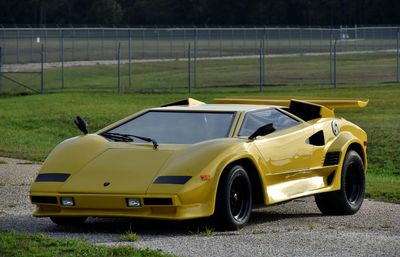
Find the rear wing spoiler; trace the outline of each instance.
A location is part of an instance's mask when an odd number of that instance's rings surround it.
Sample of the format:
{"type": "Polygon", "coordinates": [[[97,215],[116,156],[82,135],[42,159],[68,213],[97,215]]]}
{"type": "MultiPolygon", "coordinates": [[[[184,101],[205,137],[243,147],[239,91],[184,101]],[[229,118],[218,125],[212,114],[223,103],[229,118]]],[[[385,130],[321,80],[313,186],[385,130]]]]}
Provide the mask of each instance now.
{"type": "Polygon", "coordinates": [[[286,107],[290,107],[291,101],[298,101],[305,102],[326,107],[327,108],[333,110],[336,108],[363,108],[367,106],[369,101],[368,99],[358,99],[336,98],[324,98],[302,97],[277,97],[249,96],[238,96],[240,97],[228,98],[218,98],[214,99],[214,103],[219,104],[239,104],[262,105],[274,105],[286,107]]]}

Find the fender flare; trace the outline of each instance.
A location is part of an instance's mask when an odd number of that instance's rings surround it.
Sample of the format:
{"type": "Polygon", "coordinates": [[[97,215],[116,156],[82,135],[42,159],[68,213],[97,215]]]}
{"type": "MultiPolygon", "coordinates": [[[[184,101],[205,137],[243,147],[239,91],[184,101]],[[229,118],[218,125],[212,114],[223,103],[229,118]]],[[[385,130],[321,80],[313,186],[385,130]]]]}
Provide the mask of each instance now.
{"type": "Polygon", "coordinates": [[[364,165],[364,170],[366,171],[367,164],[365,148],[363,146],[363,142],[358,138],[349,132],[342,132],[329,147],[327,152],[341,152],[337,170],[333,179],[331,190],[340,190],[341,186],[341,179],[342,169],[345,157],[349,149],[352,145],[356,144],[360,146],[363,151],[362,156],[359,156],[363,159],[364,165]]]}

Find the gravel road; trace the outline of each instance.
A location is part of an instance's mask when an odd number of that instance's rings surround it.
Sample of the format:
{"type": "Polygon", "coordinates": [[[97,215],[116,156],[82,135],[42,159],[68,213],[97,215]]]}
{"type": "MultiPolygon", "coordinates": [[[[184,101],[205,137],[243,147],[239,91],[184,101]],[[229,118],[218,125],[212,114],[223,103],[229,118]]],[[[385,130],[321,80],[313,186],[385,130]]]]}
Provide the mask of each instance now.
{"type": "Polygon", "coordinates": [[[214,232],[207,236],[203,232],[207,225],[206,220],[201,220],[180,222],[154,221],[131,219],[110,219],[92,218],[80,228],[64,228],[56,226],[48,219],[44,218],[38,219],[30,216],[34,209],[28,198],[29,185],[33,180],[40,165],[24,161],[0,157],[0,168],[0,230],[8,230],[40,233],[59,238],[66,237],[86,240],[92,243],[102,245],[127,245],[139,248],[146,248],[157,249],[180,256],[249,256],[253,257],[262,256],[400,256],[400,205],[386,203],[370,200],[366,200],[358,214],[351,216],[322,216],[316,206],[312,197],[292,201],[288,203],[254,210],[249,225],[240,231],[232,232],[214,232]],[[140,240],[136,242],[121,242],[120,237],[130,228],[140,236],[140,240]]]}

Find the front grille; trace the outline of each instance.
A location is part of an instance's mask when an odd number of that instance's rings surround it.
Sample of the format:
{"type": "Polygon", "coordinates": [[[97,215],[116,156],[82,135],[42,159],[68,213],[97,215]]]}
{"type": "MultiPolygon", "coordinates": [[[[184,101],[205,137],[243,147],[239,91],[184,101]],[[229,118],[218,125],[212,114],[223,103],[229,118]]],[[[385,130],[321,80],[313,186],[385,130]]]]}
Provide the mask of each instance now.
{"type": "Polygon", "coordinates": [[[41,204],[39,203],[48,204],[57,204],[58,202],[56,197],[42,196],[31,196],[31,202],[33,203],[37,203],[41,204]]]}
{"type": "Polygon", "coordinates": [[[338,165],[340,157],[340,152],[328,152],[325,157],[324,164],[324,166],[327,166],[338,165]]]}
{"type": "Polygon", "coordinates": [[[172,199],[170,198],[144,198],[143,201],[144,205],[172,205],[172,199]]]}

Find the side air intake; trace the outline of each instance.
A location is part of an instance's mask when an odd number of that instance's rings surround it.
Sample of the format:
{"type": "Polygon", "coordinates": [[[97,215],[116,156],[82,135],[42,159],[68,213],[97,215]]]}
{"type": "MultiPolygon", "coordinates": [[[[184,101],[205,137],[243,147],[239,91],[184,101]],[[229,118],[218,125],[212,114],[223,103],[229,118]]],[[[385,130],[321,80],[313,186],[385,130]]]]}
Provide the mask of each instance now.
{"type": "Polygon", "coordinates": [[[328,152],[325,157],[324,164],[324,166],[327,166],[338,165],[340,157],[340,152],[328,152]]]}

